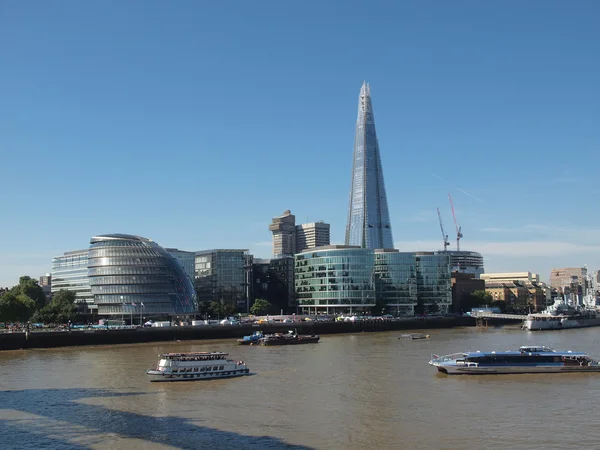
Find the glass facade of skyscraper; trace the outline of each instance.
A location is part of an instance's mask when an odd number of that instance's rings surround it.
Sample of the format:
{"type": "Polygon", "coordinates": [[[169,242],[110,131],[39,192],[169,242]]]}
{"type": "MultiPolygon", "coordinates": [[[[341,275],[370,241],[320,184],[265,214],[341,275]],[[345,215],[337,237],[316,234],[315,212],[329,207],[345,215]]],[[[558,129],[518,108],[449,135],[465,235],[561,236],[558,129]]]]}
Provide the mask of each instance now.
{"type": "Polygon", "coordinates": [[[65,252],[63,255],[52,258],[51,289],[51,293],[55,293],[63,289],[76,292],[76,302],[79,304],[85,303],[90,312],[95,312],[97,307],[94,303],[94,298],[92,294],[88,276],[88,249],[75,251],[65,252]]]}
{"type": "Polygon", "coordinates": [[[441,252],[435,254],[432,252],[417,252],[415,256],[417,279],[417,302],[425,307],[427,311],[443,313],[447,313],[452,305],[451,280],[451,260],[449,254],[441,252]]]}
{"type": "Polygon", "coordinates": [[[197,312],[196,297],[192,282],[185,273],[178,261],[163,248],[151,240],[137,236],[121,234],[100,235],[92,238],[89,252],[88,271],[92,293],[98,306],[98,314],[103,315],[141,314],[148,315],[163,315],[192,314],[197,312]]]}
{"type": "Polygon", "coordinates": [[[376,310],[375,313],[389,312],[399,316],[414,315],[417,304],[422,303],[425,311],[446,313],[451,304],[450,265],[449,256],[445,255],[403,253],[393,249],[383,250],[375,250],[356,247],[334,245],[314,249],[295,255],[295,284],[298,307],[305,313],[346,313],[356,311],[371,312],[376,304],[381,306],[382,311],[376,310]]]}
{"type": "Polygon", "coordinates": [[[369,85],[364,82],[360,92],[354,145],[352,178],[345,241],[345,245],[376,249],[390,249],[394,247],[383,174],[382,165],[375,125],[369,85]]]}
{"type": "Polygon", "coordinates": [[[388,311],[400,316],[410,315],[414,315],[414,308],[417,303],[417,285],[415,253],[403,253],[396,251],[376,251],[374,256],[375,258],[374,275],[377,298],[379,303],[385,306],[388,311]]]}
{"type": "Polygon", "coordinates": [[[200,303],[205,305],[214,301],[219,302],[231,302],[244,311],[249,302],[249,294],[250,284],[248,280],[252,265],[252,258],[246,249],[217,249],[195,252],[195,281],[200,303]]]}
{"type": "Polygon", "coordinates": [[[172,248],[165,248],[165,250],[175,258],[181,265],[185,272],[189,277],[192,282],[194,280],[195,262],[195,252],[185,251],[181,250],[172,248]]]}
{"type": "Polygon", "coordinates": [[[295,284],[298,306],[305,312],[325,313],[340,312],[350,312],[357,309],[366,310],[374,306],[375,302],[375,290],[373,280],[373,271],[374,265],[373,250],[356,247],[340,246],[333,245],[314,249],[295,255],[295,284]]]}

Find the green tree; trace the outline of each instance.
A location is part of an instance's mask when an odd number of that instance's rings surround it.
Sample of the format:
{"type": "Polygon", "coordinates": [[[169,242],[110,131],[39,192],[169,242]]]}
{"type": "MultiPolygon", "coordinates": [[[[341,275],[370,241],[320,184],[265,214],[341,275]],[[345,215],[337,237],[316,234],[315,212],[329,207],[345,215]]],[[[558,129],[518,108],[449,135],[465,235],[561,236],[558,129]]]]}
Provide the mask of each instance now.
{"type": "Polygon", "coordinates": [[[236,303],[232,300],[227,300],[222,303],[222,307],[223,315],[226,316],[230,316],[234,315],[237,311],[237,307],[236,303]]]}
{"type": "Polygon", "coordinates": [[[491,302],[490,306],[499,308],[502,313],[506,312],[507,308],[506,302],[501,300],[497,300],[491,302]]]}
{"type": "Polygon", "coordinates": [[[489,306],[493,303],[493,298],[491,294],[484,290],[474,290],[466,299],[461,306],[465,311],[469,311],[474,308],[482,306],[489,306]]]}
{"type": "Polygon", "coordinates": [[[235,314],[237,307],[235,303],[231,300],[226,300],[222,301],[212,301],[208,307],[207,310],[211,315],[221,317],[225,317],[230,316],[235,314]]]}
{"type": "Polygon", "coordinates": [[[77,310],[75,303],[76,296],[74,291],[61,290],[54,295],[50,303],[36,312],[32,318],[33,322],[54,323],[66,323],[69,321],[75,321],[77,310]]]}
{"type": "Polygon", "coordinates": [[[15,286],[14,288],[16,295],[22,294],[26,296],[32,300],[36,303],[38,309],[42,308],[46,303],[46,297],[42,288],[37,281],[28,276],[22,276],[19,281],[19,285],[15,286]]]}
{"type": "Polygon", "coordinates": [[[488,292],[484,290],[475,290],[471,295],[474,299],[479,300],[481,306],[485,305],[489,305],[492,303],[493,299],[492,295],[488,292]]]}
{"type": "Polygon", "coordinates": [[[22,294],[17,294],[14,289],[3,294],[0,298],[0,320],[7,322],[18,322],[20,321],[24,322],[29,319],[36,308],[36,303],[28,297],[22,294]]]}
{"type": "Polygon", "coordinates": [[[385,302],[380,299],[376,299],[374,306],[371,309],[371,314],[374,315],[380,315],[384,314],[387,305],[385,302]]]}
{"type": "Polygon", "coordinates": [[[417,315],[421,315],[425,313],[425,307],[424,303],[422,299],[418,299],[417,302],[417,303],[414,308],[414,314],[417,315]]]}
{"type": "Polygon", "coordinates": [[[432,303],[427,307],[428,313],[433,314],[435,314],[439,312],[439,305],[436,303],[432,303]]]}
{"type": "Polygon", "coordinates": [[[260,316],[268,314],[271,311],[272,307],[271,303],[266,300],[262,299],[258,298],[260,299],[256,299],[250,310],[252,314],[260,316]]]}
{"type": "Polygon", "coordinates": [[[220,302],[216,301],[212,301],[209,305],[207,309],[208,311],[211,315],[222,316],[223,312],[222,311],[222,305],[220,302]]]}

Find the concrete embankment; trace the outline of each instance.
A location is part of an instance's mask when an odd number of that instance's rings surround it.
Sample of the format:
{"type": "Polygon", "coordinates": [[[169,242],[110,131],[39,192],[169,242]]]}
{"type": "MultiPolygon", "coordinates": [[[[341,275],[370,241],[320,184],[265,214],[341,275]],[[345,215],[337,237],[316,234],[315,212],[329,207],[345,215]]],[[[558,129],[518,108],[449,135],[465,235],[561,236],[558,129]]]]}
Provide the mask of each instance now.
{"type": "Polygon", "coordinates": [[[470,318],[457,318],[437,317],[435,318],[421,318],[394,320],[368,320],[353,322],[313,322],[235,325],[231,326],[215,325],[208,326],[124,329],[120,330],[103,330],[46,332],[16,333],[0,333],[0,350],[10,350],[32,348],[47,348],[75,346],[124,344],[181,340],[228,339],[239,338],[261,329],[265,333],[285,332],[294,328],[299,334],[329,334],[402,330],[448,328],[455,326],[472,326],[476,323],[470,318]]]}

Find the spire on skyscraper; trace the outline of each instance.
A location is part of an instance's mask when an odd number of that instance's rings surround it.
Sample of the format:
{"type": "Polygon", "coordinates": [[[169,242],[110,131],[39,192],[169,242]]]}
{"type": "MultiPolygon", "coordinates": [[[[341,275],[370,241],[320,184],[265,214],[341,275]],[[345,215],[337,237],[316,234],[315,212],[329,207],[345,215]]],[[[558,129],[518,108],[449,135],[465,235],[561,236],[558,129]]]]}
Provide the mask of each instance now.
{"type": "Polygon", "coordinates": [[[372,108],[370,86],[365,80],[360,90],[354,147],[352,176],[345,241],[346,245],[355,245],[365,248],[394,248],[381,161],[372,108]]]}

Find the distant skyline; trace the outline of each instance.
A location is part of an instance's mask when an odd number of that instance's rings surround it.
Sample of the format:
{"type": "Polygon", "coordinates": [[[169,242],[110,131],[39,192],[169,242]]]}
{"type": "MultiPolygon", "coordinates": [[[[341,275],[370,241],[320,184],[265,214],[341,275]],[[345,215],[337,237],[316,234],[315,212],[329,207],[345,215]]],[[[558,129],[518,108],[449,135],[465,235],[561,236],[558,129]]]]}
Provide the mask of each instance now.
{"type": "Polygon", "coordinates": [[[322,220],[331,224],[331,243],[344,243],[358,88],[368,79],[376,105],[377,130],[395,246],[403,251],[436,250],[444,248],[435,207],[439,206],[452,249],[456,248],[454,224],[447,196],[451,192],[462,233],[461,249],[482,252],[487,272],[532,271],[547,281],[552,267],[600,267],[600,211],[594,206],[600,195],[596,173],[600,163],[600,59],[600,3],[591,0],[531,2],[369,2],[326,2],[199,2],[184,0],[167,5],[157,0],[95,3],[66,0],[52,2],[7,0],[0,3],[0,205],[3,215],[0,227],[0,286],[13,286],[23,274],[36,278],[50,271],[52,256],[87,247],[92,236],[107,233],[130,233],[151,239],[164,247],[194,250],[217,248],[247,248],[257,257],[271,257],[270,219],[289,208],[300,223],[322,220]]]}

